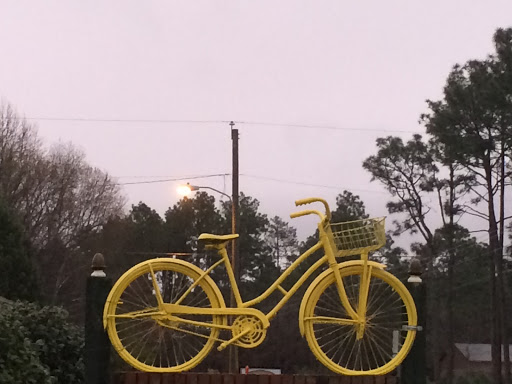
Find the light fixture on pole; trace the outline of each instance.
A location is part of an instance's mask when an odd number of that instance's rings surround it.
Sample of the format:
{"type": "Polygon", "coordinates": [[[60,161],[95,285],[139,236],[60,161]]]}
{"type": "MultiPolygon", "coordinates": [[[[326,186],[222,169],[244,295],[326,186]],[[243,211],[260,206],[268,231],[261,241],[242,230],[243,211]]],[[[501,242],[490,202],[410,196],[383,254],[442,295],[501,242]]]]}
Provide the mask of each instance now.
{"type": "Polygon", "coordinates": [[[212,187],[206,186],[199,186],[191,185],[188,183],[185,185],[179,185],[177,189],[178,194],[179,194],[186,197],[190,195],[193,192],[197,191],[201,189],[206,189],[214,191],[226,197],[232,202],[232,197],[229,195],[219,190],[212,187]]]}

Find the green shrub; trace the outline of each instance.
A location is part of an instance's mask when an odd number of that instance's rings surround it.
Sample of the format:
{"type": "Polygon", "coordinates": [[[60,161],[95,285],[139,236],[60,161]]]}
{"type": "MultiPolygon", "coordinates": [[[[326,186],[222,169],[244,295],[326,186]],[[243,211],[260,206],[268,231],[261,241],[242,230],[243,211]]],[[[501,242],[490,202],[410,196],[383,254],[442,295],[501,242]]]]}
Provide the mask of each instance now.
{"type": "Polygon", "coordinates": [[[24,384],[28,383],[57,384],[80,383],[84,381],[83,347],[84,343],[81,330],[67,321],[68,312],[58,307],[40,307],[34,303],[19,302],[0,302],[0,367],[0,383],[24,384]]]}

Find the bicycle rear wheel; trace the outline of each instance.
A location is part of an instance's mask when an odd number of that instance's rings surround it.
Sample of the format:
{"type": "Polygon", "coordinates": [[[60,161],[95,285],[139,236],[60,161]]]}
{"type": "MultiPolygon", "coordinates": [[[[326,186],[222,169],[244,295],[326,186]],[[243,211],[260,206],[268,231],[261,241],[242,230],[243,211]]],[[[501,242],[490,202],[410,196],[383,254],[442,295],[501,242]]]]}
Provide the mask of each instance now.
{"type": "MultiPolygon", "coordinates": [[[[365,329],[362,337],[358,339],[356,334],[357,326],[344,320],[351,319],[340,300],[333,273],[326,275],[314,288],[306,303],[304,317],[304,332],[310,348],[320,362],[336,373],[347,375],[382,375],[390,372],[400,364],[407,354],[412,344],[416,331],[409,328],[416,325],[417,317],[414,302],[406,287],[395,277],[386,271],[376,268],[372,268],[369,285],[365,329]]],[[[341,268],[340,273],[349,301],[355,310],[359,299],[359,290],[363,268],[361,265],[341,268]]]]}
{"type": "Polygon", "coordinates": [[[215,325],[223,324],[223,317],[215,315],[200,315],[188,314],[179,316],[178,320],[171,318],[159,310],[156,292],[152,277],[152,271],[164,303],[176,304],[179,299],[181,305],[199,308],[218,308],[224,306],[222,297],[209,277],[204,277],[194,286],[202,271],[189,263],[173,259],[156,259],[143,262],[130,269],[120,278],[111,291],[105,307],[105,312],[108,335],[115,349],[126,362],[137,369],[150,372],[179,372],[189,370],[201,362],[211,349],[219,333],[219,329],[215,325]],[[207,327],[194,322],[212,324],[207,327]],[[179,319],[189,320],[184,322],[179,319]]]}

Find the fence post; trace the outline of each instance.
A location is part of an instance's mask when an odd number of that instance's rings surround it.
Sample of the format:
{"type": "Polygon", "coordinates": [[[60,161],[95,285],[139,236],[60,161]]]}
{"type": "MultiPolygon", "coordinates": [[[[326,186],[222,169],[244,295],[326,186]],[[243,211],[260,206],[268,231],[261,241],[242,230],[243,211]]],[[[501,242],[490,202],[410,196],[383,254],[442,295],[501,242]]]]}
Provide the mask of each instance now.
{"type": "Polygon", "coordinates": [[[105,262],[102,254],[96,253],[92,260],[92,274],[87,278],[86,291],[85,332],[85,354],[84,358],[85,366],[85,384],[108,384],[110,381],[109,362],[110,356],[110,343],[106,332],[103,327],[103,309],[109,292],[112,286],[112,280],[105,275],[105,262]]]}
{"type": "Polygon", "coordinates": [[[407,282],[407,286],[413,298],[416,305],[418,317],[418,329],[415,340],[409,353],[402,364],[401,371],[401,384],[426,384],[427,380],[426,367],[426,331],[425,327],[426,323],[426,292],[425,285],[421,279],[422,269],[419,259],[415,258],[410,262],[409,276],[407,282]]]}

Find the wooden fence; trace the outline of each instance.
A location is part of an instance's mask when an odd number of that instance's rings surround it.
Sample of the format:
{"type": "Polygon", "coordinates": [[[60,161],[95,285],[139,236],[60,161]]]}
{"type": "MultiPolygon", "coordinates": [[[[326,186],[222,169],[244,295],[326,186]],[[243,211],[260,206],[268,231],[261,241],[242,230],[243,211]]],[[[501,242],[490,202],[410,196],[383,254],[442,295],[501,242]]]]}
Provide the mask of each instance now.
{"type": "Polygon", "coordinates": [[[361,377],[339,376],[316,376],[294,375],[264,375],[250,374],[246,375],[238,374],[210,374],[204,373],[200,374],[192,373],[170,374],[142,373],[143,372],[127,372],[114,375],[113,384],[397,384],[396,376],[371,376],[361,377]]]}

